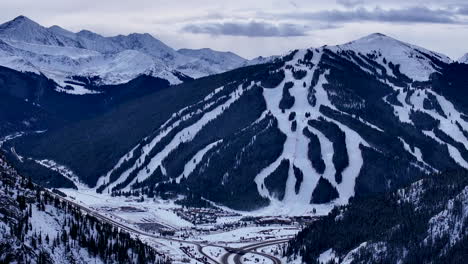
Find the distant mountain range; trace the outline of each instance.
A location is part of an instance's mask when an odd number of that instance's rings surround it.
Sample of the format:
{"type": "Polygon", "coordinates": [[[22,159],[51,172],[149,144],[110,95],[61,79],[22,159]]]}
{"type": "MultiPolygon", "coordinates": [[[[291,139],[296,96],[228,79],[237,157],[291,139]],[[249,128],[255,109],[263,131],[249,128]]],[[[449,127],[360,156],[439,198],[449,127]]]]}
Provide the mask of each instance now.
{"type": "Polygon", "coordinates": [[[57,83],[59,91],[75,94],[93,93],[94,92],[83,87],[87,84],[78,81],[76,77],[93,77],[94,85],[119,84],[127,82],[143,74],[161,78],[167,80],[172,84],[177,84],[190,79],[219,73],[239,67],[248,63],[247,60],[231,52],[220,52],[209,49],[192,50],[188,49],[175,50],[160,41],[149,34],[140,34],[120,35],[113,37],[107,37],[85,30],[75,33],[69,31],[58,26],[44,27],[24,16],[20,16],[0,26],[0,65],[24,72],[33,72],[39,74],[43,74],[57,83]]]}

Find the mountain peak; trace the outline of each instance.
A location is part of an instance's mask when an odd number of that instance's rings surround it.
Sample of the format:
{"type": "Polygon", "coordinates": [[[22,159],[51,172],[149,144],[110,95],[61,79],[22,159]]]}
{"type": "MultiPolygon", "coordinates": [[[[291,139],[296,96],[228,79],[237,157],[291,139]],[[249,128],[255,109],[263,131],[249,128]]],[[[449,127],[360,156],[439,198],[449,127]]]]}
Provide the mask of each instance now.
{"type": "Polygon", "coordinates": [[[66,36],[72,38],[74,38],[74,33],[67,30],[57,25],[54,25],[48,28],[51,32],[61,35],[66,36]]]}
{"type": "Polygon", "coordinates": [[[355,43],[375,43],[384,41],[387,42],[389,41],[402,43],[402,42],[398,40],[381,33],[375,33],[368,35],[355,40],[348,43],[348,44],[355,43]]]}
{"type": "Polygon", "coordinates": [[[381,33],[374,33],[369,35],[368,35],[346,43],[338,46],[337,47],[345,49],[352,49],[364,53],[380,50],[391,50],[399,52],[403,49],[413,49],[417,47],[407,43],[406,43],[381,33]]]}
{"type": "Polygon", "coordinates": [[[0,35],[7,38],[21,40],[22,37],[32,36],[43,33],[46,29],[37,23],[30,19],[24,16],[18,16],[12,20],[4,23],[0,25],[0,35]]]}
{"type": "Polygon", "coordinates": [[[378,59],[383,61],[384,57],[387,61],[391,61],[393,64],[400,65],[400,71],[412,79],[418,81],[427,81],[432,73],[438,70],[433,64],[433,60],[437,60],[443,63],[450,63],[451,59],[444,55],[407,43],[385,35],[381,33],[374,33],[369,35],[347,43],[342,45],[331,47],[332,49],[353,51],[357,53],[366,55],[371,54],[378,57],[378,59]]]}
{"type": "Polygon", "coordinates": [[[37,23],[27,17],[23,15],[20,15],[18,16],[11,21],[22,22],[30,22],[37,23]]]}
{"type": "Polygon", "coordinates": [[[89,30],[82,30],[75,34],[78,36],[86,39],[93,40],[103,39],[104,37],[100,35],[89,30]]]}
{"type": "Polygon", "coordinates": [[[235,68],[235,66],[241,65],[245,63],[246,59],[243,58],[236,54],[229,52],[218,51],[208,48],[203,48],[199,49],[180,49],[176,52],[185,56],[198,59],[207,62],[211,65],[219,65],[216,67],[225,67],[225,71],[230,68],[235,68]]]}
{"type": "Polygon", "coordinates": [[[228,51],[219,51],[208,48],[192,49],[182,48],[184,49],[179,49],[177,52],[185,55],[198,57],[196,56],[222,56],[220,55],[226,56],[230,56],[230,57],[245,61],[245,59],[238,55],[232,52],[228,51]]]}
{"type": "Polygon", "coordinates": [[[158,45],[162,45],[166,46],[166,45],[152,35],[148,33],[131,33],[127,35],[119,35],[118,38],[125,39],[127,40],[125,41],[135,41],[148,44],[150,43],[158,45]]]}
{"type": "Polygon", "coordinates": [[[44,27],[36,22],[24,16],[19,16],[14,19],[10,21],[0,25],[0,37],[4,40],[10,40],[32,44],[46,45],[57,46],[64,46],[72,43],[75,44],[67,35],[71,35],[71,31],[66,34],[66,30],[62,29],[57,26],[49,28],[44,27]]]}
{"type": "Polygon", "coordinates": [[[468,64],[468,53],[467,53],[459,59],[457,60],[459,63],[463,63],[468,64]]]}
{"type": "Polygon", "coordinates": [[[450,63],[452,60],[448,56],[432,51],[426,49],[397,39],[386,35],[381,33],[374,33],[369,35],[350,42],[342,45],[338,45],[338,47],[343,48],[351,48],[356,49],[364,53],[373,51],[379,51],[385,53],[391,53],[387,55],[394,55],[398,56],[398,53],[407,53],[411,51],[415,51],[418,53],[423,53],[428,54],[441,61],[445,63],[450,63]]]}
{"type": "Polygon", "coordinates": [[[21,15],[12,20],[0,25],[0,31],[3,31],[14,28],[23,27],[27,26],[28,27],[41,27],[39,24],[25,16],[21,15]]]}
{"type": "Polygon", "coordinates": [[[381,38],[388,37],[388,36],[382,33],[376,32],[377,33],[373,33],[367,36],[369,38],[381,38]]]}

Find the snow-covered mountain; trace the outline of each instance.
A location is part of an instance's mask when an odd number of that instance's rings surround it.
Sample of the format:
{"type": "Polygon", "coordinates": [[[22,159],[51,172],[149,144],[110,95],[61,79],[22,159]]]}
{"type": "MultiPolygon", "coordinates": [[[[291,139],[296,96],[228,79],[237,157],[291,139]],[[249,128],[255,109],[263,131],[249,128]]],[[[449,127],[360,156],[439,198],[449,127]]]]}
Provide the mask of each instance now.
{"type": "Polygon", "coordinates": [[[259,64],[268,63],[272,61],[281,57],[282,56],[272,56],[266,57],[260,56],[246,62],[245,65],[246,66],[259,64]]]}
{"type": "Polygon", "coordinates": [[[78,44],[69,38],[54,34],[54,32],[44,27],[24,16],[19,16],[13,20],[0,25],[0,37],[4,39],[23,42],[27,43],[40,45],[59,46],[77,46],[78,44]]]}
{"type": "Polygon", "coordinates": [[[428,174],[448,169],[468,169],[468,105],[465,76],[468,71],[467,65],[452,63],[448,57],[380,34],[374,34],[343,45],[297,50],[266,63],[246,67],[161,90],[155,95],[136,100],[104,115],[53,131],[44,133],[37,140],[12,141],[5,144],[7,149],[14,148],[17,155],[51,160],[66,167],[81,179],[76,185],[87,184],[99,193],[163,195],[169,192],[196,196],[239,210],[258,210],[263,214],[280,214],[299,215],[328,212],[333,206],[347,204],[351,197],[362,197],[398,188],[428,174]]]}
{"type": "Polygon", "coordinates": [[[453,62],[450,58],[444,55],[430,51],[426,49],[400,41],[379,33],[375,33],[357,40],[341,45],[329,48],[335,52],[346,51],[351,51],[357,54],[361,54],[374,59],[376,62],[385,67],[388,73],[392,75],[392,69],[384,63],[384,59],[389,58],[394,65],[400,65],[399,70],[406,75],[415,81],[427,81],[432,73],[439,70],[440,66],[436,60],[446,64],[453,62]]]}
{"type": "Polygon", "coordinates": [[[463,63],[468,64],[468,53],[466,54],[459,59],[458,60],[459,63],[463,63]]]}
{"type": "Polygon", "coordinates": [[[177,69],[192,77],[202,77],[199,71],[200,67],[205,67],[202,72],[210,75],[222,72],[239,67],[240,66],[247,61],[245,59],[231,52],[219,52],[208,48],[202,49],[181,49],[177,52],[188,57],[198,59],[192,63],[188,63],[184,65],[179,66],[177,69]],[[201,62],[205,62],[203,66],[201,62]]]}
{"type": "Polygon", "coordinates": [[[54,80],[63,88],[68,85],[68,89],[60,89],[64,91],[82,90],[79,83],[70,83],[74,76],[99,77],[99,84],[117,84],[127,82],[142,74],[150,75],[168,80],[172,84],[178,84],[189,78],[196,78],[226,71],[242,65],[246,60],[232,53],[204,49],[200,50],[183,50],[179,52],[166,45],[148,34],[131,34],[126,36],[104,37],[98,34],[85,30],[75,33],[66,30],[58,26],[44,27],[24,16],[19,16],[13,20],[0,25],[0,65],[21,71],[41,73],[54,80]]]}

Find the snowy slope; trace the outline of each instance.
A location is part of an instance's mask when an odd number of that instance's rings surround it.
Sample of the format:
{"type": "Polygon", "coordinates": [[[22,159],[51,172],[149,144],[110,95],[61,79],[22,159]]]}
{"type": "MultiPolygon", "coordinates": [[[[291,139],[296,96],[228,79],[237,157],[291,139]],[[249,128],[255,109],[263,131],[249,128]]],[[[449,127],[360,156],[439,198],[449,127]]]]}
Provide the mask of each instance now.
{"type": "Polygon", "coordinates": [[[380,57],[377,61],[384,65],[383,59],[390,60],[395,64],[400,64],[400,71],[416,81],[427,81],[431,73],[438,71],[438,69],[427,55],[434,57],[445,63],[450,63],[452,60],[447,56],[433,52],[417,46],[406,43],[400,41],[379,33],[375,33],[357,40],[345,44],[330,48],[337,51],[340,50],[349,50],[366,55],[372,55],[380,57]]]}
{"type": "Polygon", "coordinates": [[[457,60],[459,63],[463,63],[468,64],[468,53],[464,55],[464,56],[457,60]]]}
{"type": "MultiPolygon", "coordinates": [[[[324,213],[331,209],[334,204],[346,204],[350,198],[356,195],[357,179],[369,165],[369,159],[363,151],[363,147],[383,152],[388,148],[365,135],[361,135],[363,126],[374,133],[383,133],[392,126],[385,120],[372,120],[373,116],[368,113],[356,118],[352,112],[367,107],[364,99],[342,94],[327,83],[335,80],[331,79],[328,62],[333,56],[350,62],[364,73],[379,73],[379,81],[386,85],[389,93],[397,93],[397,103],[391,102],[385,97],[377,104],[385,104],[391,115],[400,122],[416,126],[419,121],[413,116],[415,111],[428,115],[439,123],[439,130],[468,150],[468,141],[463,134],[468,125],[459,112],[447,99],[431,90],[424,90],[416,93],[414,89],[403,89],[414,81],[426,81],[432,73],[440,71],[444,63],[451,63],[449,58],[380,34],[375,34],[343,45],[298,51],[290,54],[290,58],[280,70],[285,72],[284,79],[273,87],[263,88],[263,98],[266,103],[265,113],[269,113],[278,123],[278,128],[286,137],[281,153],[277,158],[257,174],[254,180],[259,194],[270,201],[270,206],[261,210],[262,214],[276,214],[280,213],[298,215],[311,212],[313,208],[320,213],[324,213]],[[310,125],[310,120],[318,120],[323,124],[328,123],[334,124],[343,132],[348,160],[344,169],[335,160],[336,147],[334,135],[328,130],[310,125]],[[265,188],[267,179],[278,169],[285,159],[291,164],[284,187],[284,198],[278,198],[277,193],[265,188]],[[310,140],[302,133],[305,128],[317,136],[321,145],[320,151],[326,170],[320,171],[310,163],[308,144],[310,140]],[[322,177],[336,190],[337,197],[327,204],[309,204],[316,190],[322,177]],[[284,87],[288,85],[291,96],[296,100],[287,110],[281,107],[285,94],[284,87]],[[351,121],[345,122],[323,111],[323,106],[341,115],[349,117],[351,121]],[[293,166],[303,172],[302,183],[298,182],[293,166]],[[440,111],[428,108],[427,103],[431,100],[433,105],[440,105],[440,111]],[[400,87],[393,83],[397,80],[411,83],[400,87]],[[391,64],[399,68],[399,72],[392,70],[391,64]],[[304,72],[300,78],[294,75],[298,72],[304,72]],[[354,56],[346,55],[345,52],[352,51],[354,56]],[[338,169],[343,179],[337,178],[338,169]],[[292,131],[292,114],[295,125],[292,131]],[[366,57],[368,53],[376,56],[366,57]]],[[[157,168],[161,168],[163,174],[167,175],[165,160],[170,160],[170,154],[175,151],[179,145],[187,144],[203,131],[202,118],[191,126],[179,128],[180,132],[155,156],[151,156],[151,150],[164,141],[170,131],[182,125],[182,121],[167,120],[174,125],[167,129],[163,128],[153,138],[152,142],[144,147],[138,162],[128,169],[113,183],[103,186],[105,191],[122,188],[127,192],[135,182],[142,182],[149,178],[157,168]],[[129,181],[132,174],[138,176],[129,181]]],[[[427,159],[429,153],[423,142],[417,142],[403,135],[394,141],[395,147],[412,168],[422,174],[438,171],[441,166],[427,159]],[[424,154],[421,148],[426,148],[424,154]]],[[[211,151],[219,151],[218,146],[230,143],[213,141],[206,149],[200,149],[196,155],[186,163],[183,174],[177,175],[178,182],[182,176],[187,178],[198,177],[205,171],[204,166],[210,167],[211,151]]],[[[463,150],[427,131],[421,131],[419,136],[429,135],[440,144],[448,146],[450,163],[464,166],[467,157],[460,154],[463,150]]],[[[188,120],[202,111],[205,116],[210,115],[213,120],[220,114],[216,112],[216,108],[208,110],[209,103],[223,87],[206,97],[203,109],[195,109],[187,115],[177,114],[182,120],[188,120]]],[[[100,183],[109,181],[110,171],[105,178],[101,178],[100,183]]],[[[263,114],[258,120],[266,119],[269,114],[263,114]]],[[[222,176],[224,185],[228,175],[222,176]]],[[[251,85],[243,84],[245,90],[251,85]]],[[[233,93],[242,95],[242,90],[233,93]]],[[[251,145],[256,141],[253,137],[251,145]]]]}
{"type": "Polygon", "coordinates": [[[213,63],[217,63],[221,62],[231,64],[239,64],[245,61],[245,59],[231,52],[221,52],[213,50],[208,48],[203,48],[205,49],[181,49],[177,51],[179,53],[187,56],[190,57],[202,59],[207,61],[211,61],[213,63]]]}
{"type": "Polygon", "coordinates": [[[221,52],[215,51],[211,49],[206,48],[204,49],[181,49],[177,52],[189,58],[194,58],[197,60],[178,66],[177,69],[186,74],[193,77],[201,77],[204,75],[197,75],[197,71],[202,70],[202,74],[210,75],[236,68],[246,62],[247,60],[231,52],[221,52]]]}
{"type": "Polygon", "coordinates": [[[178,76],[186,75],[195,78],[226,71],[239,66],[246,61],[233,53],[204,50],[184,50],[179,52],[166,45],[149,34],[139,34],[135,33],[125,36],[104,37],[98,34],[84,30],[74,33],[57,26],[47,28],[21,15],[13,20],[0,25],[0,65],[21,71],[40,72],[52,79],[60,86],[58,90],[65,91],[77,94],[77,91],[61,89],[72,76],[99,76],[102,84],[117,84],[127,82],[143,74],[150,75],[168,80],[172,84],[177,84],[183,81],[178,76]]]}
{"type": "MultiPolygon", "coordinates": [[[[74,160],[63,160],[61,156],[47,157],[71,168],[98,192],[121,194],[135,191],[153,193],[171,191],[185,195],[194,193],[205,199],[238,210],[258,210],[252,214],[282,215],[326,214],[336,205],[346,205],[351,197],[364,196],[396,189],[430,173],[468,167],[468,104],[464,96],[454,97],[464,83],[458,81],[458,75],[446,75],[438,83],[427,82],[431,74],[445,74],[451,60],[447,57],[377,33],[343,45],[297,50],[254,68],[236,70],[235,75],[231,73],[189,83],[165,98],[178,106],[171,108],[158,98],[149,98],[147,104],[155,108],[131,109],[134,116],[140,111],[164,118],[154,119],[150,129],[126,146],[112,161],[91,157],[85,162],[93,163],[108,162],[103,170],[90,176],[74,160]],[[188,96],[181,99],[180,92],[188,96]]],[[[141,71],[151,65],[145,54],[132,50],[128,58],[140,56],[141,71]]],[[[114,137],[125,138],[132,128],[121,128],[114,137]]],[[[186,55],[204,57],[195,51],[183,50],[186,55]]],[[[98,123],[106,123],[123,117],[112,116],[113,120],[101,119],[98,123]]],[[[61,139],[51,138],[49,142],[71,140],[65,136],[61,139]]],[[[96,142],[109,140],[96,133],[96,142]]],[[[73,154],[86,156],[86,148],[73,154]]],[[[212,54],[211,50],[202,50],[206,54],[212,54]]],[[[27,158],[28,153],[18,153],[27,158]]],[[[120,70],[117,64],[113,71],[120,70]]],[[[98,153],[105,157],[109,153],[98,153]]]]}
{"type": "Polygon", "coordinates": [[[260,64],[263,64],[271,62],[282,57],[283,56],[279,56],[275,55],[273,56],[266,57],[260,56],[255,58],[247,61],[245,62],[244,63],[242,66],[248,66],[260,64]]]}

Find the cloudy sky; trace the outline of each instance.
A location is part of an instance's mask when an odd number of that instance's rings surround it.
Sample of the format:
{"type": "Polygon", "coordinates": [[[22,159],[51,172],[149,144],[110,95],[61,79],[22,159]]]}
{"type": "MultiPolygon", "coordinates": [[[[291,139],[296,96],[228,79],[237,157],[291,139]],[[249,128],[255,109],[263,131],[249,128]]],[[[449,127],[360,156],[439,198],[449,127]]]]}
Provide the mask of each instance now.
{"type": "Polygon", "coordinates": [[[280,54],[292,49],[339,44],[376,32],[381,33],[446,54],[455,59],[468,52],[468,1],[464,0],[280,0],[109,0],[16,0],[14,1],[2,1],[0,12],[0,21],[8,21],[19,15],[24,15],[45,26],[59,25],[72,31],[87,29],[107,36],[137,32],[142,33],[147,32],[174,48],[196,48],[209,47],[217,50],[232,51],[247,58],[280,54]]]}

